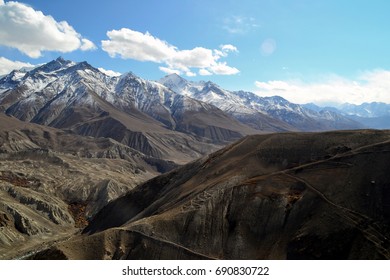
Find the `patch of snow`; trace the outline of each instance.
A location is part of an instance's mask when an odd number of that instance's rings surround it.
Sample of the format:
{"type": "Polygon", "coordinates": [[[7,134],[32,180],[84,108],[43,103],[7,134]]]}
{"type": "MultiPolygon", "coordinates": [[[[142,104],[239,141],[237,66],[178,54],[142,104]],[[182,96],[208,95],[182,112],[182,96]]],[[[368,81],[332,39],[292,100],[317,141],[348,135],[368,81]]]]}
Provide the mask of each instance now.
{"type": "Polygon", "coordinates": [[[122,75],[122,73],[111,70],[107,70],[103,68],[98,68],[99,71],[108,76],[113,77],[118,77],[122,75]]]}

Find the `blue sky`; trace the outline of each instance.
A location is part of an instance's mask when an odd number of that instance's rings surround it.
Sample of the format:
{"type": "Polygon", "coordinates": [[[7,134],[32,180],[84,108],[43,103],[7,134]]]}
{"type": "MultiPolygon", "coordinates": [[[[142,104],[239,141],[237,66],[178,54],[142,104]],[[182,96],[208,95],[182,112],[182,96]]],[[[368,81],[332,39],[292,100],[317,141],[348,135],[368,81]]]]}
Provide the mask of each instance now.
{"type": "Polygon", "coordinates": [[[376,101],[390,102],[390,38],[390,1],[380,0],[362,1],[331,0],[323,1],[302,0],[212,1],[196,0],[136,1],[115,0],[107,1],[74,0],[60,1],[27,1],[13,2],[0,0],[0,72],[5,72],[24,63],[34,65],[47,62],[59,56],[75,61],[87,61],[94,66],[121,73],[131,71],[145,79],[156,80],[168,73],[175,72],[190,80],[212,80],[224,88],[234,90],[242,89],[256,92],[261,95],[280,95],[296,103],[312,102],[327,104],[347,102],[356,103],[376,101]]]}

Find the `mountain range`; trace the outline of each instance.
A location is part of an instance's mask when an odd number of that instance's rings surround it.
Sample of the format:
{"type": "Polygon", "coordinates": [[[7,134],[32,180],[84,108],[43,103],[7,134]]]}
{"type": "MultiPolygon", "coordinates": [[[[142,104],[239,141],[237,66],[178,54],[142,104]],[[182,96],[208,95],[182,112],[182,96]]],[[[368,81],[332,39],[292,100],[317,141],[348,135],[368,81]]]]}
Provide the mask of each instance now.
{"type": "Polygon", "coordinates": [[[239,91],[228,91],[211,82],[190,82],[175,74],[171,74],[158,81],[176,92],[200,101],[206,102],[215,106],[234,118],[260,131],[317,131],[347,129],[362,128],[361,124],[331,110],[313,110],[297,104],[292,103],[283,98],[278,96],[270,97],[261,97],[251,92],[239,91]]]}
{"type": "MultiPolygon", "coordinates": [[[[192,82],[172,73],[158,81],[148,81],[130,73],[114,77],[106,75],[86,62],[77,63],[60,58],[32,69],[16,70],[0,78],[0,258],[91,258],[95,249],[107,253],[95,256],[101,258],[289,258],[335,256],[341,252],[327,255],[301,250],[299,229],[310,244],[321,238],[331,241],[344,231],[364,239],[342,251],[343,256],[356,257],[358,248],[366,239],[371,242],[362,256],[368,258],[388,258],[387,249],[376,244],[364,229],[353,226],[361,220],[341,211],[334,213],[356,222],[327,230],[328,235],[311,237],[312,231],[292,225],[308,223],[312,229],[319,223],[325,223],[319,211],[312,222],[305,211],[313,212],[311,200],[324,203],[324,209],[350,206],[339,202],[351,196],[365,196],[369,190],[358,184],[381,180],[381,186],[370,199],[370,205],[378,204],[382,209],[363,212],[364,202],[356,198],[353,210],[365,215],[370,223],[387,220],[387,177],[368,169],[362,162],[372,160],[376,154],[386,152],[388,133],[357,130],[366,127],[361,118],[375,119],[388,112],[385,106],[365,105],[361,108],[322,108],[312,104],[301,105],[292,103],[280,97],[261,97],[251,92],[226,90],[210,81],[192,82]],[[330,187],[342,178],[322,171],[314,176],[329,176],[329,180],[317,181],[321,194],[304,182],[318,169],[331,171],[342,176],[361,176],[351,183],[359,186],[355,193],[353,187],[340,191],[330,187]],[[283,230],[287,224],[286,233],[281,240],[269,237],[270,242],[280,242],[280,250],[267,248],[266,244],[254,243],[252,234],[275,235],[274,229],[283,230]],[[264,218],[257,212],[258,207],[276,215],[267,222],[263,233],[253,223],[264,218]],[[260,246],[262,253],[251,251],[243,255],[238,251],[249,246],[260,246]],[[90,244],[92,249],[74,250],[81,246],[78,242],[90,244]],[[154,248],[150,253],[140,253],[143,245],[154,248]],[[123,242],[132,243],[136,248],[131,254],[129,245],[117,246],[123,242]],[[247,205],[248,218],[237,212],[247,205]],[[353,131],[318,133],[326,130],[354,130],[353,131]],[[167,253],[160,254],[158,247],[168,249],[167,253]],[[370,146],[365,157],[359,152],[370,146]],[[301,169],[309,175],[297,176],[301,169]],[[203,239],[197,236],[200,232],[208,238],[203,239]],[[355,253],[346,253],[352,247],[355,253]],[[214,227],[222,231],[218,235],[214,227]]],[[[380,227],[375,237],[382,241],[387,229],[380,227]]]]}
{"type": "Polygon", "coordinates": [[[240,91],[236,92],[225,90],[211,82],[190,82],[174,74],[165,77],[158,82],[144,80],[131,73],[127,73],[119,77],[111,77],[104,74],[86,62],[76,63],[59,58],[29,71],[14,71],[0,80],[0,110],[21,120],[50,126],[63,129],[69,129],[79,134],[94,136],[108,136],[127,144],[146,153],[155,155],[168,152],[156,144],[157,134],[175,134],[177,139],[183,139],[189,136],[202,142],[223,143],[238,139],[245,135],[263,132],[288,131],[314,131],[361,128],[360,124],[332,111],[324,111],[317,112],[289,102],[281,97],[262,98],[252,93],[240,91]],[[142,135],[148,147],[139,147],[139,141],[132,135],[142,135]],[[110,123],[110,131],[100,132],[95,126],[104,127],[103,123],[110,123]],[[116,134],[116,128],[123,125],[126,129],[121,129],[138,133],[128,133],[116,134]]]}
{"type": "Polygon", "coordinates": [[[336,107],[321,107],[316,105],[312,103],[302,105],[306,108],[316,111],[321,111],[325,110],[339,114],[356,121],[362,124],[365,128],[382,129],[390,129],[390,105],[382,102],[373,102],[371,103],[363,103],[359,105],[352,104],[346,103],[340,105],[336,107]]]}

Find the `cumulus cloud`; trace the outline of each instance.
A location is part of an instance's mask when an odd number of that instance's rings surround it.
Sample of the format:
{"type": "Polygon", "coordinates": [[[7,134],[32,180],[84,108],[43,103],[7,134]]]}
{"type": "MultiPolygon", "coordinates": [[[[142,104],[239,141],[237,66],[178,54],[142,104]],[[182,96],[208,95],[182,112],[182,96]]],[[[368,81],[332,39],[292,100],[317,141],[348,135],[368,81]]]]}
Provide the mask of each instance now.
{"type": "Polygon", "coordinates": [[[79,49],[84,51],[89,50],[96,49],[94,43],[89,40],[84,38],[78,33],[65,21],[57,22],[54,18],[49,15],[45,15],[40,11],[33,10],[33,8],[22,3],[12,1],[4,3],[4,0],[0,4],[0,45],[15,48],[33,58],[37,58],[41,56],[43,51],[49,51],[70,52],[79,49]]]}
{"type": "Polygon", "coordinates": [[[306,83],[300,80],[290,81],[270,81],[264,82],[256,81],[255,84],[258,89],[256,93],[261,96],[271,96],[278,95],[283,97],[292,102],[303,104],[312,102],[321,105],[341,104],[344,103],[360,104],[366,102],[381,102],[390,103],[390,96],[389,92],[390,86],[390,71],[384,70],[366,71],[355,79],[347,79],[339,76],[333,75],[322,81],[318,82],[306,83]]]}
{"type": "Polygon", "coordinates": [[[112,57],[119,56],[125,59],[133,59],[143,61],[161,62],[167,59],[175,53],[176,49],[175,47],[171,46],[166,42],[152,36],[148,32],[144,34],[140,32],[125,28],[109,31],[106,33],[110,40],[102,40],[102,49],[107,52],[112,57]]]}
{"type": "Polygon", "coordinates": [[[97,49],[96,45],[91,41],[87,39],[83,38],[82,40],[81,38],[81,44],[80,49],[83,51],[93,50],[97,49]]]}
{"type": "Polygon", "coordinates": [[[108,76],[117,77],[115,76],[120,76],[123,75],[119,72],[118,72],[111,70],[107,70],[103,68],[98,68],[99,71],[107,75],[108,76]]]}
{"type": "Polygon", "coordinates": [[[182,73],[178,70],[176,70],[161,66],[158,68],[163,72],[167,74],[175,74],[179,75],[182,73]]]}
{"type": "Polygon", "coordinates": [[[196,73],[190,72],[192,71],[187,71],[186,74],[186,76],[191,77],[197,76],[196,75],[196,73]]]}
{"type": "Polygon", "coordinates": [[[132,59],[140,61],[147,61],[164,64],[166,65],[158,68],[165,73],[179,73],[189,74],[186,76],[194,76],[195,74],[190,68],[205,69],[202,71],[204,74],[206,69],[211,74],[228,75],[237,74],[240,70],[229,66],[224,62],[219,61],[222,57],[226,57],[229,52],[238,52],[237,48],[232,45],[223,45],[217,50],[213,50],[202,47],[198,47],[188,50],[180,50],[167,42],[153,36],[149,32],[143,33],[126,28],[106,32],[109,40],[102,40],[102,49],[107,52],[112,57],[120,57],[124,59],[132,59]]]}
{"type": "Polygon", "coordinates": [[[205,69],[200,69],[199,71],[199,75],[204,76],[208,76],[212,75],[212,73],[205,69]]]}
{"type": "Polygon", "coordinates": [[[9,73],[14,70],[18,70],[25,67],[29,68],[33,68],[35,66],[33,64],[17,61],[12,61],[6,58],[2,57],[0,57],[0,75],[4,75],[9,73]]]}
{"type": "Polygon", "coordinates": [[[233,75],[239,73],[239,70],[233,67],[228,66],[225,61],[214,65],[212,65],[207,69],[214,73],[220,75],[233,75]]]}

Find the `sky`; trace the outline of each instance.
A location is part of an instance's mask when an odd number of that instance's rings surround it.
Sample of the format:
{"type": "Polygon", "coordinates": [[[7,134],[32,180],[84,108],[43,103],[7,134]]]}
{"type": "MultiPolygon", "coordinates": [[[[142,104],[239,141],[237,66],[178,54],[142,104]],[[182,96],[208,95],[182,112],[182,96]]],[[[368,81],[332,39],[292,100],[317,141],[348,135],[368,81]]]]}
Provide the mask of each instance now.
{"type": "Polygon", "coordinates": [[[30,67],[51,61],[59,56],[76,62],[85,61],[111,75],[117,75],[130,72],[149,80],[156,80],[170,73],[176,73],[191,81],[210,80],[229,90],[246,90],[265,96],[279,95],[293,102],[302,104],[312,102],[321,105],[333,105],[346,102],[356,104],[376,101],[390,103],[390,1],[384,0],[316,0],[215,0],[211,1],[199,0],[153,0],[134,1],[122,0],[98,1],[85,0],[27,1],[0,1],[0,76],[24,66],[30,67]]]}

